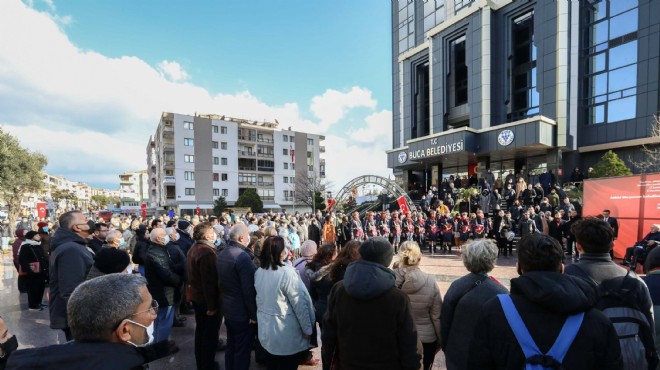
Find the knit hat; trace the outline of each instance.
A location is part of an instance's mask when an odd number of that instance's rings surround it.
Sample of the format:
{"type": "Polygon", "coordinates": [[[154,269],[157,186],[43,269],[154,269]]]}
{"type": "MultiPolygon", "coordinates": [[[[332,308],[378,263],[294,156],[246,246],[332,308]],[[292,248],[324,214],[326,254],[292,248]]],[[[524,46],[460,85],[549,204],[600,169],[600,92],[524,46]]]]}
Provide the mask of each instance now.
{"type": "Polygon", "coordinates": [[[190,226],[190,222],[189,222],[185,220],[180,220],[179,222],[178,220],[177,228],[181,230],[185,230],[190,226]]]}
{"type": "Polygon", "coordinates": [[[114,248],[105,247],[96,253],[94,265],[100,271],[105,274],[117,273],[122,272],[126,269],[130,262],[129,255],[125,252],[114,248]]]}
{"type": "Polygon", "coordinates": [[[30,231],[25,234],[25,239],[28,240],[32,240],[38,233],[35,231],[30,231]]]}
{"type": "Polygon", "coordinates": [[[302,244],[301,249],[301,255],[305,257],[310,257],[314,256],[317,252],[317,245],[315,241],[311,240],[307,240],[302,244]]]}
{"type": "Polygon", "coordinates": [[[362,243],[359,248],[359,252],[363,260],[374,262],[378,263],[386,267],[389,266],[393,258],[393,248],[387,239],[380,237],[374,237],[362,243]]]}
{"type": "Polygon", "coordinates": [[[47,227],[48,225],[48,223],[46,222],[42,222],[44,221],[37,223],[38,228],[40,228],[47,227]]]}

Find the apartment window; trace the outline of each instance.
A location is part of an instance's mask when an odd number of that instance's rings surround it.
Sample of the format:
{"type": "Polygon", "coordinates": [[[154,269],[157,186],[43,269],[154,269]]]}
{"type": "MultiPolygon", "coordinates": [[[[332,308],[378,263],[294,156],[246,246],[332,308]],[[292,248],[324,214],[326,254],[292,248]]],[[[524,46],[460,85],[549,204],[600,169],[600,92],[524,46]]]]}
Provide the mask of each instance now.
{"type": "Polygon", "coordinates": [[[415,73],[413,83],[414,83],[413,106],[414,106],[411,133],[411,138],[415,138],[429,135],[430,131],[430,88],[429,61],[414,66],[415,73]]]}
{"type": "Polygon", "coordinates": [[[221,176],[222,181],[228,181],[228,174],[224,173],[222,173],[221,176]]]}
{"type": "Polygon", "coordinates": [[[195,188],[185,188],[185,195],[188,196],[194,196],[195,194],[195,188]]]}
{"type": "Polygon", "coordinates": [[[192,146],[190,147],[194,146],[194,139],[190,138],[184,138],[184,146],[192,146]]]}
{"type": "Polygon", "coordinates": [[[398,30],[399,48],[398,52],[401,53],[415,46],[414,30],[415,26],[414,18],[415,12],[415,2],[407,0],[398,0],[398,30]]]}
{"type": "Polygon", "coordinates": [[[238,176],[239,185],[256,185],[257,176],[254,174],[239,173],[238,176]]]}
{"type": "Polygon", "coordinates": [[[219,174],[217,173],[213,173],[213,181],[217,181],[215,182],[219,181],[219,174]]]}
{"type": "Polygon", "coordinates": [[[227,142],[221,142],[221,149],[223,150],[227,150],[227,142]]]}
{"type": "Polygon", "coordinates": [[[539,114],[539,94],[537,90],[536,81],[537,70],[536,66],[537,52],[534,42],[534,13],[530,12],[516,18],[513,21],[511,32],[512,42],[511,69],[511,82],[510,112],[508,115],[508,122],[516,121],[539,114]]]}
{"type": "Polygon", "coordinates": [[[225,157],[221,158],[221,165],[227,165],[227,158],[223,158],[225,157]]]}
{"type": "Polygon", "coordinates": [[[291,163],[290,169],[293,170],[295,170],[295,163],[291,163]]]}
{"type": "Polygon", "coordinates": [[[214,187],[213,192],[213,196],[220,196],[220,189],[215,189],[214,187]]]}
{"type": "Polygon", "coordinates": [[[275,190],[271,189],[263,189],[259,188],[258,190],[257,188],[257,193],[263,201],[264,200],[274,200],[275,192],[275,190]]]}
{"type": "Polygon", "coordinates": [[[468,70],[466,62],[466,37],[464,35],[450,42],[450,46],[449,55],[450,57],[448,81],[450,108],[459,106],[467,103],[468,97],[468,70]]]}
{"type": "Polygon", "coordinates": [[[184,174],[184,179],[187,181],[194,181],[195,179],[194,175],[195,173],[191,171],[185,171],[184,174]]]}
{"type": "Polygon", "coordinates": [[[287,135],[283,135],[283,140],[284,142],[288,142],[288,136],[287,135]]]}
{"type": "Polygon", "coordinates": [[[284,190],[283,192],[284,198],[288,198],[289,194],[289,191],[288,190],[284,190]]]}
{"type": "Polygon", "coordinates": [[[313,146],[314,144],[314,140],[310,138],[308,138],[307,141],[307,145],[309,146],[313,146]]]}
{"type": "Polygon", "coordinates": [[[639,12],[638,8],[638,1],[597,1],[583,2],[586,12],[586,18],[583,30],[582,60],[585,64],[586,76],[583,82],[583,95],[585,102],[587,120],[588,124],[600,124],[620,121],[635,118],[637,105],[637,80],[639,12]]]}
{"type": "Polygon", "coordinates": [[[439,24],[445,20],[445,0],[426,0],[424,3],[424,30],[425,32],[429,30],[439,24]]]}
{"type": "Polygon", "coordinates": [[[219,157],[213,157],[213,163],[214,165],[218,165],[219,163],[219,157]]]}
{"type": "Polygon", "coordinates": [[[222,189],[222,195],[223,197],[227,197],[228,195],[228,189],[222,189]]]}
{"type": "Polygon", "coordinates": [[[283,149],[283,155],[288,155],[289,153],[288,154],[288,149],[283,149]]]}
{"type": "Polygon", "coordinates": [[[221,126],[221,134],[227,134],[227,127],[223,126],[221,126]]]}
{"type": "Polygon", "coordinates": [[[183,124],[183,128],[185,129],[192,130],[194,129],[193,122],[184,121],[183,124]]]}
{"type": "Polygon", "coordinates": [[[283,167],[286,171],[288,168],[288,163],[286,162],[283,163],[283,167]]]}
{"type": "Polygon", "coordinates": [[[212,128],[213,133],[217,133],[219,132],[218,127],[217,125],[213,125],[212,128]]]}
{"type": "Polygon", "coordinates": [[[461,10],[471,5],[475,0],[454,0],[454,13],[456,14],[461,10]]]}
{"type": "Polygon", "coordinates": [[[214,149],[218,149],[219,146],[217,141],[212,141],[212,148],[214,149]]]}
{"type": "Polygon", "coordinates": [[[290,177],[289,181],[291,182],[289,183],[294,183],[295,181],[295,177],[290,177]]]}
{"type": "Polygon", "coordinates": [[[194,163],[194,155],[184,155],[184,162],[187,163],[194,163]]]}
{"type": "Polygon", "coordinates": [[[284,176],[286,177],[283,177],[283,181],[284,183],[288,183],[288,177],[284,176]]]}

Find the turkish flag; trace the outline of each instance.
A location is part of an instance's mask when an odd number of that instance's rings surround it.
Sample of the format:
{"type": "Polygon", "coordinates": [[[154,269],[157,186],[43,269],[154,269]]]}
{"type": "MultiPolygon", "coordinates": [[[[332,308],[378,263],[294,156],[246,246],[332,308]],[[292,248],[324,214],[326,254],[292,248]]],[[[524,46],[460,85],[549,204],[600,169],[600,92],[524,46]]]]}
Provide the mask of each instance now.
{"type": "Polygon", "coordinates": [[[292,163],[295,163],[294,154],[294,148],[293,150],[291,144],[290,147],[290,151],[291,159],[292,163]]]}
{"type": "Polygon", "coordinates": [[[402,213],[402,214],[406,214],[410,212],[410,210],[404,197],[405,196],[402,196],[397,199],[397,202],[402,213]]]}
{"type": "Polygon", "coordinates": [[[43,219],[43,218],[47,217],[47,203],[43,202],[38,202],[40,203],[36,203],[37,207],[38,215],[38,217],[43,219]]]}
{"type": "Polygon", "coordinates": [[[196,208],[196,212],[195,212],[198,217],[200,214],[200,208],[198,205],[196,208]]]}
{"type": "Polygon", "coordinates": [[[336,203],[336,200],[334,199],[328,199],[327,202],[327,206],[329,212],[336,203]]]}

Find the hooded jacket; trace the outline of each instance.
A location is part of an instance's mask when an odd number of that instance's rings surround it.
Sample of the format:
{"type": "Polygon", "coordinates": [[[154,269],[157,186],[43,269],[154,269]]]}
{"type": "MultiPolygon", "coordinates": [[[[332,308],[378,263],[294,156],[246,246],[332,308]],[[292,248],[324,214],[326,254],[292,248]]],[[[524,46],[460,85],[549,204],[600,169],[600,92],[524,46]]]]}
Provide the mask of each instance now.
{"type": "Polygon", "coordinates": [[[423,343],[432,343],[437,341],[440,345],[440,322],[442,299],[439,288],[435,281],[431,276],[420,270],[418,266],[406,266],[395,270],[396,280],[396,286],[409,296],[410,300],[414,319],[418,332],[419,339],[423,343]]]}
{"type": "Polygon", "coordinates": [[[62,369],[93,370],[124,370],[143,369],[145,364],[168,355],[168,343],[163,341],[142,348],[138,348],[131,345],[119,343],[83,343],[74,341],[65,344],[19,350],[13,353],[9,358],[6,370],[30,369],[35,370],[58,370],[62,369]]]}
{"type": "Polygon", "coordinates": [[[25,240],[24,234],[25,236],[26,231],[23,229],[16,229],[15,232],[15,240],[12,246],[13,262],[15,267],[18,272],[19,269],[19,260],[18,256],[20,247],[25,240]]]}
{"type": "Polygon", "coordinates": [[[52,250],[50,258],[50,299],[49,303],[50,319],[50,327],[54,329],[63,329],[68,327],[66,306],[69,298],[75,288],[85,280],[94,262],[92,253],[87,249],[87,241],[77,234],[70,230],[60,228],[53,236],[51,240],[51,246],[52,250]]]}
{"type": "Polygon", "coordinates": [[[410,301],[407,295],[395,287],[395,277],[392,271],[380,264],[359,259],[349,265],[343,280],[333,286],[328,299],[328,307],[324,319],[324,329],[322,333],[322,350],[324,358],[331,358],[337,350],[340,369],[377,369],[382,370],[419,369],[421,357],[417,352],[417,332],[411,309],[410,301]]]}
{"type": "MultiPolygon", "coordinates": [[[[511,297],[534,341],[543,353],[547,353],[557,338],[567,316],[585,312],[584,319],[576,336],[563,361],[563,368],[584,370],[591,369],[621,369],[623,364],[617,335],[609,319],[601,312],[593,308],[599,298],[596,286],[584,279],[554,272],[534,271],[511,280],[511,297]]],[[[478,321],[470,349],[468,369],[519,369],[524,367],[525,357],[506,319],[498,298],[494,297],[485,304],[478,321]]]]}

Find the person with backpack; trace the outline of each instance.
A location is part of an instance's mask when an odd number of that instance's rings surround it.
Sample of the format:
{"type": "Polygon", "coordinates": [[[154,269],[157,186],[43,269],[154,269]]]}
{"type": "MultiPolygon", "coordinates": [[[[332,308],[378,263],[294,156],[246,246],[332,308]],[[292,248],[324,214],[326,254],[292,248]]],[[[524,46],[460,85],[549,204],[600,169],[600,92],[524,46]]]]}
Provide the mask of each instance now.
{"type": "Polygon", "coordinates": [[[501,294],[487,301],[483,306],[470,347],[467,369],[567,369],[593,370],[622,369],[623,365],[617,334],[610,320],[594,306],[598,300],[598,291],[595,285],[584,279],[564,274],[562,246],[552,237],[542,234],[531,234],[521,240],[518,246],[518,258],[517,269],[520,276],[511,280],[511,295],[501,294]]]}
{"type": "Polygon", "coordinates": [[[588,217],[575,222],[571,228],[571,233],[575,236],[580,257],[579,261],[566,268],[566,274],[581,277],[598,286],[600,298],[596,305],[611,321],[616,323],[617,335],[626,369],[655,369],[658,362],[658,356],[655,349],[653,305],[647,285],[632,271],[628,271],[613,262],[609,254],[614,238],[614,232],[611,226],[605,221],[599,218],[588,217]]]}

